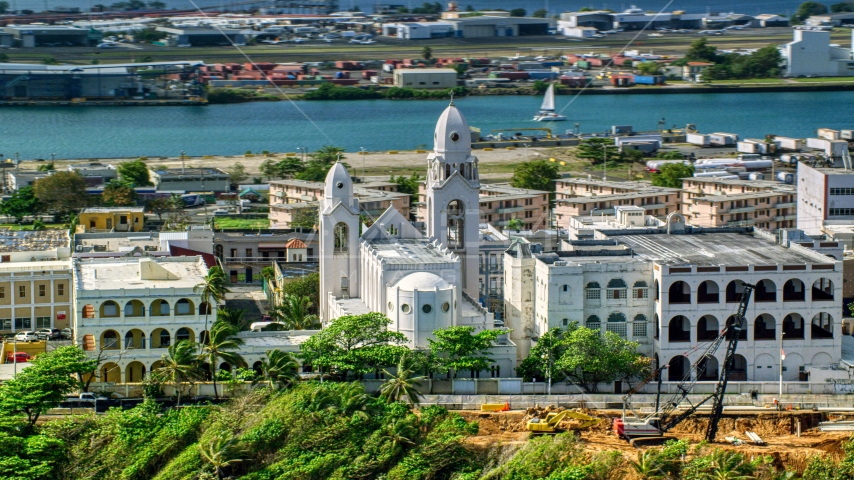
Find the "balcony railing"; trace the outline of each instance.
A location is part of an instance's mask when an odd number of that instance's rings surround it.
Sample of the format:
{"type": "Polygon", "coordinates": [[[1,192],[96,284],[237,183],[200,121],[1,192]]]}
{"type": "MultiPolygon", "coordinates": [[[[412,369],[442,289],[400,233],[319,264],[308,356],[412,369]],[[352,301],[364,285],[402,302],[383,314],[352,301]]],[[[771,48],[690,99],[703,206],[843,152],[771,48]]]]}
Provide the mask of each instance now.
{"type": "Polygon", "coordinates": [[[755,211],[758,208],[755,206],[749,206],[747,207],[731,208],[730,210],[718,213],[728,213],[732,214],[743,213],[747,213],[755,211]]]}
{"type": "Polygon", "coordinates": [[[525,210],[524,205],[519,207],[498,208],[496,211],[499,214],[505,214],[516,213],[521,212],[525,210]]]}

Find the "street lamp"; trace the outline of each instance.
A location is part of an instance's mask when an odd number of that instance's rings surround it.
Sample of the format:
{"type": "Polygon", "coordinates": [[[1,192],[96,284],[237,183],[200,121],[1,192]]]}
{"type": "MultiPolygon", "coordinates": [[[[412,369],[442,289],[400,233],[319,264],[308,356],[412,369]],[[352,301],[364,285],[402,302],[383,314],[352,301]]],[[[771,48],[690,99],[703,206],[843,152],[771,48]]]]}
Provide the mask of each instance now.
{"type": "Polygon", "coordinates": [[[55,159],[55,157],[56,153],[51,153],[51,161],[52,163],[55,159]]]}
{"type": "Polygon", "coordinates": [[[364,147],[360,147],[360,151],[362,158],[363,162],[362,175],[362,180],[364,183],[365,179],[365,164],[366,160],[365,159],[366,151],[364,147]]]}
{"type": "Polygon", "coordinates": [[[186,174],[185,173],[185,152],[183,149],[180,154],[180,157],[182,165],[182,175],[186,174]]]}
{"type": "Polygon", "coordinates": [[[579,136],[579,130],[580,124],[578,123],[577,123],[574,124],[576,137],[577,136],[579,136]]]}

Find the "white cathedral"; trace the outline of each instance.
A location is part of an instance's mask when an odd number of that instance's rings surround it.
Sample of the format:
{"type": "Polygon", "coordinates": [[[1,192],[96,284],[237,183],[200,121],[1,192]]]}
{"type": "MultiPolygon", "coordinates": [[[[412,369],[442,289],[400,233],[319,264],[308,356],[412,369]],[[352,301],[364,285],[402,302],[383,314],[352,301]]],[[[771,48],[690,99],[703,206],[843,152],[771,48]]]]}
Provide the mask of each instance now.
{"type": "MultiPolygon", "coordinates": [[[[324,327],[340,316],[379,312],[392,319],[389,328],[406,335],[409,348],[428,349],[433,330],[454,326],[472,326],[478,331],[495,327],[494,315],[473,300],[478,297],[479,195],[478,159],[471,154],[471,133],[465,119],[452,102],[439,118],[434,135],[434,151],[428,156],[426,229],[423,234],[395,209],[390,207],[369,227],[364,227],[360,236],[360,212],[358,200],[354,197],[352,180],[344,165],[336,162],[326,177],[324,195],[320,205],[320,266],[321,317],[324,327]]],[[[495,366],[493,376],[513,377],[516,364],[516,346],[503,335],[501,339],[491,350],[495,366]]]]}

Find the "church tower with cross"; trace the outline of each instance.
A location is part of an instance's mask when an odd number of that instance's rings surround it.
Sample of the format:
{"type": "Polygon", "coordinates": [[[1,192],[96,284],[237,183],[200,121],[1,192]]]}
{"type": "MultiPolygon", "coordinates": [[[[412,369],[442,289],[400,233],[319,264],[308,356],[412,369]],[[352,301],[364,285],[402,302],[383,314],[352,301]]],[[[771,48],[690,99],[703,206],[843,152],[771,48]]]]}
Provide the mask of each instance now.
{"type": "Polygon", "coordinates": [[[477,298],[479,289],[478,280],[479,223],[480,219],[478,160],[472,153],[470,129],[465,118],[452,101],[439,118],[434,133],[434,150],[427,156],[428,166],[426,202],[427,206],[426,234],[460,257],[462,266],[461,282],[462,290],[472,298],[477,298]]]}

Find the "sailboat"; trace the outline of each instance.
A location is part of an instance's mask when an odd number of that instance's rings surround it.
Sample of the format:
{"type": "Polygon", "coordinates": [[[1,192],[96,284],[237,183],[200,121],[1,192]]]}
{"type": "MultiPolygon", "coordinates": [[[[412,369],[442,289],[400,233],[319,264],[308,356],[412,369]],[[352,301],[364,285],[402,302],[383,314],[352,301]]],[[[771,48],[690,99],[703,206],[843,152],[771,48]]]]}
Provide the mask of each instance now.
{"type": "Polygon", "coordinates": [[[535,121],[566,121],[567,117],[554,112],[555,108],[554,99],[554,85],[550,84],[545,94],[544,99],[539,112],[533,119],[535,121]]]}

